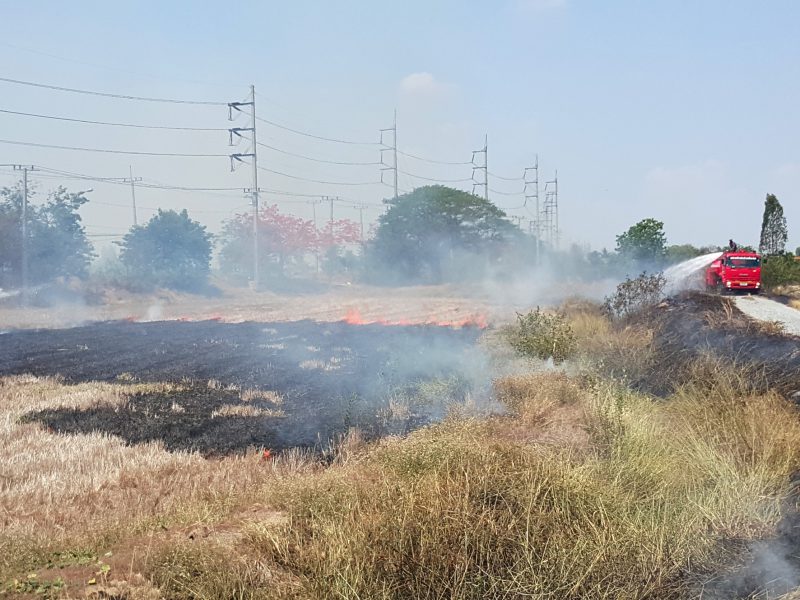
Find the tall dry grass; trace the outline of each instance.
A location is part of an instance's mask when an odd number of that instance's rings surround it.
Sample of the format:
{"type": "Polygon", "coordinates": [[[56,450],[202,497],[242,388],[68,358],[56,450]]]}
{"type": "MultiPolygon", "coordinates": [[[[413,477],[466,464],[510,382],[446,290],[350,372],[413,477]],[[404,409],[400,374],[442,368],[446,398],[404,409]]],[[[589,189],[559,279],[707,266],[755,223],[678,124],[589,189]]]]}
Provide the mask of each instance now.
{"type": "MultiPolygon", "coordinates": [[[[378,598],[449,597],[657,598],[692,597],[697,583],[731,560],[722,539],[753,539],[768,534],[778,521],[790,474],[800,466],[800,421],[795,407],[774,394],[751,395],[746,387],[727,384],[710,393],[704,386],[691,381],[668,402],[658,403],[610,382],[595,383],[583,393],[568,395],[569,401],[582,403],[584,424],[591,434],[592,452],[583,456],[500,439],[490,422],[455,420],[412,435],[409,439],[384,441],[357,465],[283,482],[273,498],[291,518],[280,530],[250,530],[250,540],[257,550],[303,581],[309,597],[378,598]]],[[[517,407],[524,415],[536,400],[517,407]]]]}

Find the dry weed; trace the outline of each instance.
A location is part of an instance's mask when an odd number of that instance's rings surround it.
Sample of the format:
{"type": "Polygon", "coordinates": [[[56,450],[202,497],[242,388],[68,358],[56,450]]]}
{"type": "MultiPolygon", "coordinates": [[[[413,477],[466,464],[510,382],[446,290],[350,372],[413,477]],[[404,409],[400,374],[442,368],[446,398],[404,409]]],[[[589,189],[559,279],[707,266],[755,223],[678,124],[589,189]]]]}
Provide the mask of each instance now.
{"type": "Polygon", "coordinates": [[[523,375],[507,376],[495,380],[493,385],[497,399],[504,404],[526,424],[543,424],[556,407],[577,403],[580,399],[581,392],[577,384],[566,375],[559,372],[550,373],[534,373],[523,375]]]}

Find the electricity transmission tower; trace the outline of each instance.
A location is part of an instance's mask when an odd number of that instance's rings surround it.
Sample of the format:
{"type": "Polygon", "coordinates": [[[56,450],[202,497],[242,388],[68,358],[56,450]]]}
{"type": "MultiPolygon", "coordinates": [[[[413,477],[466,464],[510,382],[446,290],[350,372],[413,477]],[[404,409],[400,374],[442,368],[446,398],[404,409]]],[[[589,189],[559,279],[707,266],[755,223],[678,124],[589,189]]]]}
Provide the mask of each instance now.
{"type": "Polygon", "coordinates": [[[254,289],[259,290],[259,249],[258,232],[259,210],[258,168],[257,155],[256,118],[256,98],[254,85],[250,85],[250,101],[228,103],[229,115],[229,120],[233,121],[233,111],[243,112],[242,107],[250,107],[251,127],[237,127],[229,129],[229,144],[233,145],[234,137],[245,138],[244,132],[250,133],[251,150],[247,153],[230,153],[231,167],[232,172],[236,162],[244,162],[245,157],[251,159],[252,171],[252,188],[245,188],[244,193],[252,195],[253,215],[253,283],[254,289]]]}
{"type": "Polygon", "coordinates": [[[476,191],[476,188],[483,187],[484,199],[488,201],[489,186],[488,185],[488,133],[485,137],[484,147],[480,150],[474,151],[472,153],[472,163],[473,195],[476,191]],[[476,170],[477,172],[483,171],[483,181],[481,182],[475,179],[476,170]],[[482,164],[476,164],[475,159],[476,155],[481,155],[482,153],[483,157],[482,164]]]}
{"type": "Polygon", "coordinates": [[[525,168],[524,173],[524,183],[525,205],[531,213],[531,206],[534,206],[533,219],[530,223],[529,228],[530,232],[535,236],[535,263],[539,265],[541,256],[541,239],[539,185],[539,164],[538,153],[535,157],[535,164],[531,167],[525,168]]]}
{"type": "Polygon", "coordinates": [[[386,171],[393,171],[393,180],[394,198],[397,199],[398,195],[398,171],[397,148],[397,133],[396,108],[394,114],[393,126],[390,128],[380,129],[380,143],[382,147],[380,149],[380,162],[382,166],[381,171],[381,183],[385,183],[383,179],[383,173],[386,171]],[[392,151],[392,161],[391,165],[387,164],[384,159],[384,152],[392,151]],[[391,146],[384,141],[384,135],[391,131],[391,146]]]}

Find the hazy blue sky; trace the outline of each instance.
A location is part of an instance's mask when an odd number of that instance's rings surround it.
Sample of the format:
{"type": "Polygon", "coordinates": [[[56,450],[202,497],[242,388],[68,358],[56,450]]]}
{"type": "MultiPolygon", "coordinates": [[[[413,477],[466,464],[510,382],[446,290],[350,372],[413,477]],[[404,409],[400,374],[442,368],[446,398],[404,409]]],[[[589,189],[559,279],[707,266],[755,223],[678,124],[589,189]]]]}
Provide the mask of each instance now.
{"type": "MultiPolygon", "coordinates": [[[[311,133],[354,141],[377,142],[379,129],[390,126],[394,107],[398,112],[399,146],[403,151],[445,161],[468,161],[488,133],[490,172],[517,178],[539,153],[542,182],[558,169],[563,239],[613,248],[615,235],[645,216],[664,220],[670,243],[725,243],[729,237],[757,244],[765,193],[777,193],[788,216],[791,249],[800,244],[800,3],[792,1],[721,1],[670,2],[553,0],[354,2],[2,2],[1,77],[122,94],[222,101],[244,100],[252,82],[257,87],[259,116],[311,133]]],[[[230,173],[227,158],[141,157],[0,145],[0,163],[29,163],[102,177],[126,177],[129,165],[145,180],[185,186],[249,187],[249,168],[230,173]]],[[[123,101],[0,83],[0,109],[105,121],[192,127],[229,127],[226,108],[123,101]]],[[[157,131],[59,122],[0,113],[0,138],[37,143],[158,152],[229,153],[227,133],[157,131]]],[[[248,205],[238,192],[211,195],[140,188],[136,199],[142,207],[185,208],[216,231],[222,218],[248,205]]],[[[259,141],[289,152],[344,162],[378,161],[378,146],[326,143],[259,123],[259,141]]],[[[71,189],[95,188],[83,213],[92,235],[122,232],[130,225],[129,190],[122,186],[70,181],[71,189]]],[[[369,183],[380,179],[378,166],[337,166],[312,162],[261,148],[260,165],[296,176],[327,181],[369,183]]],[[[260,186],[289,192],[344,196],[353,201],[377,203],[391,191],[381,184],[351,186],[310,183],[261,171],[260,186]]],[[[401,170],[438,180],[470,178],[470,166],[429,164],[401,155],[401,170]]],[[[310,217],[312,208],[296,197],[266,195],[288,211],[310,217]]],[[[493,191],[521,192],[522,183],[489,178],[493,191]]],[[[521,207],[522,196],[489,194],[500,207],[521,207]]],[[[407,190],[426,181],[401,173],[400,187],[407,190]]],[[[336,216],[358,217],[349,204],[339,203],[336,216]]],[[[36,177],[44,191],[59,181],[36,177]]],[[[374,220],[380,209],[371,206],[364,216],[374,220]]],[[[530,218],[525,207],[508,213],[530,218]]],[[[0,185],[13,181],[4,171],[0,185]]],[[[153,213],[143,208],[140,221],[153,213]]],[[[471,190],[471,183],[452,184],[471,190]]]]}

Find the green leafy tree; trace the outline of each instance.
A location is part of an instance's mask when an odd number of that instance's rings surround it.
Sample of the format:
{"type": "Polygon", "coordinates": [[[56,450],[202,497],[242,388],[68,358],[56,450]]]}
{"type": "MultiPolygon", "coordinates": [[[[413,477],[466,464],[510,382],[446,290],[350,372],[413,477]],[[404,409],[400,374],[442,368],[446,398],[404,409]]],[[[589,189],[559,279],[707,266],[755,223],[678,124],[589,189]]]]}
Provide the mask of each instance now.
{"type": "MultiPolygon", "coordinates": [[[[507,219],[505,213],[489,201],[473,194],[443,186],[435,185],[418,188],[411,192],[387,201],[389,208],[379,219],[379,224],[369,248],[371,264],[392,271],[405,279],[425,279],[440,282],[444,277],[444,267],[456,265],[464,257],[480,256],[490,261],[501,253],[504,244],[522,237],[522,232],[507,219]]],[[[477,270],[478,265],[474,258],[464,263],[462,273],[477,270]]]]}
{"type": "Polygon", "coordinates": [[[767,193],[764,209],[759,247],[760,253],[767,256],[782,254],[784,253],[788,236],[787,224],[782,206],[775,195],[767,193]]]}
{"type": "MultiPolygon", "coordinates": [[[[89,200],[80,193],[70,193],[62,186],[48,194],[46,201],[42,204],[33,203],[34,192],[30,191],[27,213],[27,236],[29,283],[36,284],[50,281],[58,277],[85,277],[94,254],[92,245],[86,235],[78,209],[89,200]]],[[[23,197],[21,185],[0,189],[0,286],[16,286],[21,282],[22,259],[22,211],[23,197]]]]}
{"type": "Polygon", "coordinates": [[[130,284],[134,287],[145,289],[155,287],[164,287],[178,290],[197,291],[207,287],[212,247],[212,236],[207,232],[205,227],[190,218],[185,209],[179,213],[171,210],[160,210],[146,225],[133,227],[120,243],[121,248],[120,259],[125,267],[130,284]]]}
{"type": "Polygon", "coordinates": [[[675,264],[700,256],[704,254],[703,249],[694,246],[690,244],[682,244],[678,245],[671,245],[666,248],[665,253],[666,263],[675,264]]]}
{"type": "Polygon", "coordinates": [[[632,261],[656,264],[663,262],[666,251],[666,237],[663,230],[663,222],[648,217],[632,226],[624,233],[617,237],[617,252],[624,257],[632,261]]]}

